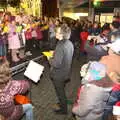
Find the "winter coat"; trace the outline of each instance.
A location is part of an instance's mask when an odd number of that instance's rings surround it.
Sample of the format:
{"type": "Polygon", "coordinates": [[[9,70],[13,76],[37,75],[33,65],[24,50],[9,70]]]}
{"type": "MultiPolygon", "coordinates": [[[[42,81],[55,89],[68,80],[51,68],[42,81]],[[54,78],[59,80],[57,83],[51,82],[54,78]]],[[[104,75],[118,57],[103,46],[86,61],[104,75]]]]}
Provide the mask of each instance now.
{"type": "Polygon", "coordinates": [[[27,92],[27,91],[29,88],[30,87],[28,81],[23,80],[19,81],[14,80],[10,81],[2,91],[0,91],[0,114],[4,116],[6,119],[7,120],[18,120],[22,117],[23,113],[23,110],[22,105],[15,105],[14,98],[14,96],[18,94],[22,94],[26,92],[27,92]]]}
{"type": "Polygon", "coordinates": [[[81,32],[80,35],[81,40],[80,51],[84,51],[83,52],[85,51],[84,48],[85,45],[88,37],[88,32],[81,32]]]}
{"type": "Polygon", "coordinates": [[[77,117],[76,116],[77,120],[102,120],[102,118],[104,110],[105,105],[109,95],[109,91],[112,89],[110,87],[106,88],[98,86],[94,84],[87,84],[83,86],[82,87],[80,91],[78,97],[79,95],[77,102],[73,107],[72,111],[77,117]]]}
{"type": "Polygon", "coordinates": [[[114,85],[111,92],[108,100],[107,101],[106,107],[105,108],[105,112],[107,112],[107,111],[112,114],[113,106],[114,104],[115,106],[116,102],[120,101],[120,85],[119,84],[115,84],[117,85],[114,85]]]}
{"type": "Polygon", "coordinates": [[[50,77],[55,80],[61,80],[63,81],[69,79],[70,77],[71,68],[72,60],[74,49],[72,42],[68,40],[62,40],[58,42],[55,50],[54,55],[52,59],[50,59],[51,70],[50,73],[50,77]]]}

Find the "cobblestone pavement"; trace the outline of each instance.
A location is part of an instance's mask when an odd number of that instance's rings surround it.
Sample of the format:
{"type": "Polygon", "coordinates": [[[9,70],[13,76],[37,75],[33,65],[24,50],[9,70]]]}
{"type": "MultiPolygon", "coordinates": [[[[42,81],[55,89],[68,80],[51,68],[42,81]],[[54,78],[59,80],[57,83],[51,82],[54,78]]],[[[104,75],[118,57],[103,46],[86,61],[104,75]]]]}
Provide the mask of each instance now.
{"type": "MultiPolygon", "coordinates": [[[[69,104],[68,107],[69,111],[68,115],[57,115],[52,111],[52,107],[56,102],[57,99],[53,85],[49,77],[49,66],[48,62],[44,57],[40,62],[40,64],[44,65],[45,69],[43,75],[40,80],[39,83],[36,84],[34,83],[31,84],[32,89],[31,90],[31,94],[28,96],[31,96],[32,102],[34,106],[34,120],[73,120],[72,114],[71,112],[72,104],[69,104]]],[[[80,74],[79,76],[80,67],[83,63],[86,60],[82,58],[81,58],[78,60],[74,59],[73,61],[72,70],[71,80],[66,86],[65,91],[66,89],[66,93],[68,100],[74,102],[75,99],[77,94],[77,88],[79,87],[80,83],[80,74]]],[[[23,73],[17,74],[19,75],[14,76],[15,79],[22,79],[24,78],[23,73]]],[[[24,120],[25,120],[25,118],[21,119],[24,120]]]]}

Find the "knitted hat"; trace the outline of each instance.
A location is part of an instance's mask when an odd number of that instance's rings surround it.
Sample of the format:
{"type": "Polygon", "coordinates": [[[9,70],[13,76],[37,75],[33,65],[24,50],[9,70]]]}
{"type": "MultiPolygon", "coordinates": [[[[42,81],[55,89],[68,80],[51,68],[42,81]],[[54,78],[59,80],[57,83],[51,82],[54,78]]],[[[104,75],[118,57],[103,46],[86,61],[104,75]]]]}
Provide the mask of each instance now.
{"type": "Polygon", "coordinates": [[[120,115],[120,101],[118,101],[113,107],[113,115],[120,115]]]}
{"type": "Polygon", "coordinates": [[[84,65],[81,69],[80,73],[83,78],[82,81],[83,84],[87,82],[84,81],[90,82],[88,81],[96,80],[100,80],[106,76],[106,66],[105,65],[101,63],[96,61],[91,61],[93,62],[89,62],[89,63],[84,65]]]}

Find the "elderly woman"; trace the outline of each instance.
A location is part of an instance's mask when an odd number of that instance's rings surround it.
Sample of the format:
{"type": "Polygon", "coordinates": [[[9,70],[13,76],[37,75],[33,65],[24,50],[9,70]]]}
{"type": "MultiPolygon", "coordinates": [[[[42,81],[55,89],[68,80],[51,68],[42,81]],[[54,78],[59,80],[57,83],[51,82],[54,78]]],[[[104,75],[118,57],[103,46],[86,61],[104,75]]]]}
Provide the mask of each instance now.
{"type": "Polygon", "coordinates": [[[29,85],[28,81],[22,80],[17,81],[13,80],[12,80],[10,71],[9,64],[6,59],[0,59],[0,115],[4,116],[5,118],[5,120],[18,120],[22,117],[25,112],[26,116],[26,120],[33,120],[33,116],[32,105],[30,104],[16,105],[14,102],[14,96],[18,94],[22,94],[28,91],[29,87],[29,85]]]}

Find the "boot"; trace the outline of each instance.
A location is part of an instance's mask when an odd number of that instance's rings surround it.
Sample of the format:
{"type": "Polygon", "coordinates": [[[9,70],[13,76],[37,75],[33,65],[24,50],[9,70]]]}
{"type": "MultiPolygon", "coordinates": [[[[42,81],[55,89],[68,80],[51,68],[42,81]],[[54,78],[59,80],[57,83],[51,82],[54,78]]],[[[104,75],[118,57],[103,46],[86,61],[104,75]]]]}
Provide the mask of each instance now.
{"type": "Polygon", "coordinates": [[[18,62],[20,60],[17,56],[17,51],[18,50],[14,49],[11,51],[12,61],[14,62],[18,62]]]}
{"type": "Polygon", "coordinates": [[[20,59],[21,59],[25,58],[24,49],[20,49],[19,54],[20,59]]]}

